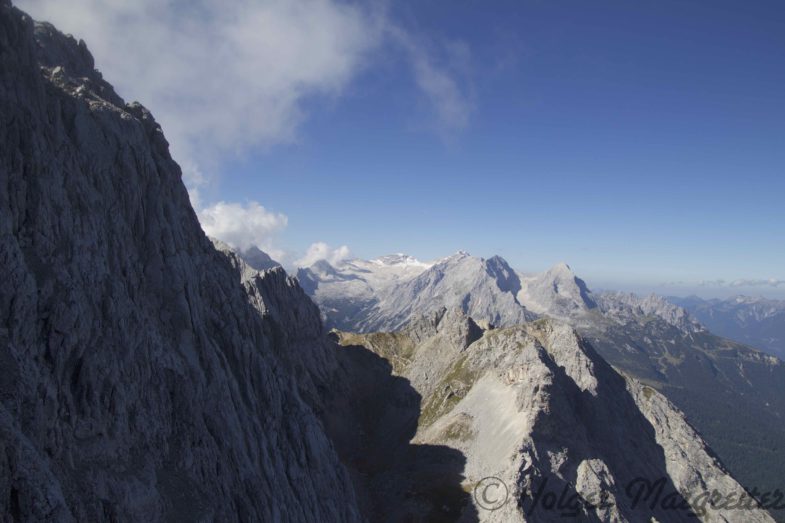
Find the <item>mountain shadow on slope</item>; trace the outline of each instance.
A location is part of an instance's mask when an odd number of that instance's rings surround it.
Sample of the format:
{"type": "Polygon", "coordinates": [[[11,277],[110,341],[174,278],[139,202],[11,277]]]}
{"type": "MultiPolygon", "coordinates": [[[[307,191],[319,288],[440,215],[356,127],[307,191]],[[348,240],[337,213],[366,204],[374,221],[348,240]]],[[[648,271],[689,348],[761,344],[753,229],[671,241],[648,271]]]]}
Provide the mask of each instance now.
{"type": "Polygon", "coordinates": [[[468,493],[462,486],[466,458],[460,451],[441,445],[412,444],[419,420],[422,398],[407,379],[395,375],[389,361],[361,345],[337,346],[337,357],[345,377],[346,388],[341,391],[331,391],[323,421],[340,458],[352,476],[363,514],[369,521],[382,522],[470,522],[480,521],[468,493]]]}
{"type": "MultiPolygon", "coordinates": [[[[755,362],[755,353],[747,348],[704,332],[686,334],[660,321],[652,321],[634,328],[612,326],[600,335],[589,331],[587,338],[609,363],[638,377],[661,391],[684,412],[731,473],[748,491],[771,492],[782,488],[782,472],[785,468],[785,456],[781,449],[785,431],[782,414],[785,410],[785,400],[782,395],[783,372],[781,364],[766,364],[766,357],[761,354],[755,362]]],[[[779,521],[785,521],[785,511],[771,510],[772,515],[779,521]]]]}
{"type": "Polygon", "coordinates": [[[567,517],[583,521],[604,521],[606,517],[621,517],[628,520],[697,521],[693,511],[671,479],[664,450],[658,443],[654,427],[639,409],[622,376],[613,370],[587,343],[583,348],[593,361],[598,379],[595,391],[582,390],[561,366],[549,359],[543,360],[553,376],[551,412],[541,412],[530,435],[537,447],[524,466],[520,477],[530,493],[518,499],[518,505],[529,521],[538,522],[562,521],[567,517]],[[609,504],[607,512],[591,511],[570,515],[569,510],[548,508],[542,503],[543,493],[536,497],[538,490],[561,496],[563,492],[581,499],[583,503],[595,503],[599,500],[583,500],[576,485],[581,483],[581,468],[586,465],[613,472],[613,482],[619,489],[609,504]],[[543,461],[552,460],[569,449],[569,462],[560,474],[542,474],[549,467],[543,461]],[[662,485],[662,495],[645,499],[645,492],[637,502],[634,495],[638,486],[653,485],[659,481],[662,485]],[[624,413],[624,420],[619,420],[619,413],[624,413]]]}

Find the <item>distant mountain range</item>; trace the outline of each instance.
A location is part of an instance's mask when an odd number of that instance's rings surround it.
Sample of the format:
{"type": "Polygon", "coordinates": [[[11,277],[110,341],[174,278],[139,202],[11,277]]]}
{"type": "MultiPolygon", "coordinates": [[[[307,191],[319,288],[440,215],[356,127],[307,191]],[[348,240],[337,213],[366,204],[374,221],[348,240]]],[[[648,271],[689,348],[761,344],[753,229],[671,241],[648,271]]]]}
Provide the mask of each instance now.
{"type": "Polygon", "coordinates": [[[368,261],[357,259],[344,260],[333,265],[323,260],[297,271],[297,277],[303,287],[322,309],[327,326],[359,332],[388,331],[400,329],[412,319],[433,312],[441,307],[458,308],[476,320],[503,327],[534,319],[542,315],[577,323],[594,323],[592,312],[600,312],[603,316],[621,321],[641,316],[650,315],[686,331],[706,330],[682,308],[656,295],[641,297],[631,294],[615,292],[593,293],[582,279],[578,278],[567,264],[561,263],[542,273],[524,273],[515,270],[499,255],[485,259],[460,251],[452,255],[428,263],[403,254],[388,255],[368,261]]]}
{"type": "Polygon", "coordinates": [[[349,260],[333,265],[323,261],[298,271],[297,278],[321,309],[328,326],[352,332],[399,331],[415,318],[434,313],[443,307],[458,309],[483,326],[510,327],[537,317],[551,317],[571,325],[615,368],[662,392],[681,409],[733,473],[749,488],[780,488],[785,463],[785,365],[780,360],[748,346],[716,335],[682,307],[654,294],[645,297],[619,292],[594,292],[563,262],[542,273],[526,274],[515,270],[499,256],[484,259],[461,252],[433,262],[422,262],[402,254],[369,261],[349,260]]]}
{"type": "Polygon", "coordinates": [[[486,320],[497,325],[514,325],[537,317],[517,301],[516,294],[520,289],[520,282],[514,270],[500,257],[485,259],[473,257],[463,251],[431,263],[424,263],[406,255],[392,255],[369,261],[348,260],[335,267],[323,261],[298,271],[297,276],[303,287],[321,307],[325,315],[328,326],[361,332],[398,330],[413,318],[430,313],[441,307],[458,308],[473,318],[486,320]]]}
{"type": "Polygon", "coordinates": [[[737,296],[725,299],[704,299],[694,296],[684,298],[668,297],[669,301],[687,310],[694,317],[714,333],[758,348],[785,360],[785,301],[759,297],[737,296]]]}

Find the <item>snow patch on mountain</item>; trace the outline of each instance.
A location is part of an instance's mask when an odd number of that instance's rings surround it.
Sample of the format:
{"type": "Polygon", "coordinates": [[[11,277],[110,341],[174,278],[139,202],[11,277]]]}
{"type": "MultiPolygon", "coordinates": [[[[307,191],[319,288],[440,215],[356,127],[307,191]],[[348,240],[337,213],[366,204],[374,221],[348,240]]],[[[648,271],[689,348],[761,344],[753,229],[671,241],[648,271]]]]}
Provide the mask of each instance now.
{"type": "Polygon", "coordinates": [[[497,325],[512,325],[534,319],[534,315],[518,302],[515,295],[520,289],[520,281],[515,271],[500,256],[485,260],[460,251],[452,255],[427,264],[404,254],[389,255],[369,261],[354,259],[331,265],[323,261],[299,270],[297,276],[303,287],[321,307],[329,326],[362,332],[399,329],[413,318],[433,312],[443,307],[457,308],[477,318],[497,325]]]}

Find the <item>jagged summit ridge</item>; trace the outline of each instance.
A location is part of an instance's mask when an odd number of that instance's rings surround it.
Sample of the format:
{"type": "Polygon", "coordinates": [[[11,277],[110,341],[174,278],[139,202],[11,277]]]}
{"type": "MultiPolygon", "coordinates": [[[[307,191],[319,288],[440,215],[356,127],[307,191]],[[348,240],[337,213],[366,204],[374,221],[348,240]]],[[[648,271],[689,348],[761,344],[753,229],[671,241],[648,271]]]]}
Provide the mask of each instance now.
{"type": "Polygon", "coordinates": [[[354,259],[341,261],[333,265],[322,259],[310,267],[299,269],[297,276],[306,291],[320,306],[328,324],[341,329],[363,331],[399,329],[414,317],[446,307],[458,307],[478,319],[500,326],[508,326],[544,315],[571,321],[591,322],[595,319],[589,313],[600,310],[604,314],[619,321],[638,315],[653,315],[681,329],[696,331],[702,328],[686,311],[654,295],[642,298],[628,293],[593,293],[564,261],[541,273],[527,274],[516,271],[500,255],[487,259],[475,257],[463,250],[427,264],[405,254],[388,255],[369,261],[354,259]]]}
{"type": "MultiPolygon", "coordinates": [[[[310,295],[315,299],[330,326],[350,331],[401,330],[414,318],[446,307],[465,311],[479,323],[506,327],[524,322],[534,315],[556,318],[573,326],[613,365],[665,393],[688,417],[737,478],[747,487],[772,490],[779,487],[779,476],[773,471],[785,468],[785,452],[778,448],[761,454],[759,449],[772,447],[766,442],[785,439],[785,401],[782,394],[785,366],[775,357],[716,336],[683,307],[694,307],[686,303],[673,304],[656,295],[644,296],[618,292],[594,292],[565,264],[559,264],[540,274],[510,273],[509,265],[496,257],[486,260],[462,254],[438,260],[428,269],[379,291],[368,289],[360,301],[348,292],[357,281],[314,282],[310,295]],[[728,401],[736,407],[728,410],[728,401]]],[[[756,323],[770,330],[764,341],[785,338],[775,327],[779,317],[775,313],[769,322],[756,323]]],[[[694,310],[706,310],[706,323],[722,310],[697,303],[694,310]]],[[[736,314],[740,303],[727,304],[728,314],[736,314]]],[[[743,330],[736,332],[740,341],[748,341],[743,330]]],[[[773,309],[767,305],[756,314],[762,315],[773,309]]],[[[754,312],[743,317],[753,319],[754,312]]]]}
{"type": "Polygon", "coordinates": [[[443,307],[460,309],[476,318],[498,325],[511,325],[534,319],[534,315],[518,302],[515,293],[521,288],[518,274],[499,256],[485,260],[460,251],[455,254],[430,263],[397,263],[381,266],[373,261],[351,260],[332,266],[324,262],[299,270],[298,277],[306,290],[320,306],[330,326],[349,330],[366,331],[399,329],[413,318],[436,311],[443,307]]]}
{"type": "Polygon", "coordinates": [[[663,320],[667,323],[685,332],[696,332],[705,331],[705,328],[682,307],[675,305],[664,298],[655,294],[650,294],[642,298],[632,293],[618,292],[604,292],[599,297],[599,304],[604,313],[621,321],[629,321],[641,316],[654,316],[663,320]]]}
{"type": "MultiPolygon", "coordinates": [[[[609,502],[602,506],[576,506],[575,518],[590,521],[694,521],[689,509],[670,509],[654,504],[634,504],[625,487],[638,478],[663,478],[665,488],[680,500],[692,497],[699,491],[742,494],[745,490],[731,477],[679,411],[658,392],[613,370],[570,326],[545,319],[504,329],[484,329],[458,309],[442,310],[414,321],[399,333],[338,334],[344,346],[362,345],[391,362],[397,374],[407,380],[423,399],[413,443],[422,446],[444,446],[458,450],[465,458],[462,486],[467,491],[489,476],[504,482],[511,500],[491,512],[476,495],[462,510],[485,522],[561,521],[562,513],[530,504],[543,484],[557,495],[566,492],[597,500],[604,492],[609,502]],[[630,459],[630,441],[635,441],[634,459],[630,459]]],[[[715,510],[702,516],[703,521],[773,521],[764,511],[746,511],[742,516],[732,511],[715,510]]],[[[410,478],[407,492],[427,491],[441,474],[437,464],[410,478]]],[[[376,407],[376,419],[383,420],[395,414],[399,401],[395,397],[376,407]]],[[[390,501],[392,514],[399,514],[412,502],[406,498],[390,501]]],[[[407,471],[412,467],[403,455],[392,467],[407,471]]],[[[448,504],[445,509],[459,510],[448,504]]],[[[450,463],[440,465],[448,470],[450,463]]]]}

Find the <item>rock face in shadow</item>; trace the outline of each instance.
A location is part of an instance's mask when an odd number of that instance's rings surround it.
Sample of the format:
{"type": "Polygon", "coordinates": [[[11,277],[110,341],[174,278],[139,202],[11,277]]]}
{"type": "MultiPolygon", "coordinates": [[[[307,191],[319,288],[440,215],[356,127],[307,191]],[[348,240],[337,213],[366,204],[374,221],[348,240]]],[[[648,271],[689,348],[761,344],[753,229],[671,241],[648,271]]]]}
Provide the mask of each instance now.
{"type": "Polygon", "coordinates": [[[38,24],[3,0],[0,4],[0,275],[0,511],[11,521],[356,521],[361,518],[352,483],[303,392],[312,387],[296,383],[292,370],[320,351],[285,353],[283,347],[296,347],[304,330],[318,332],[321,325],[300,323],[299,308],[287,305],[286,275],[274,272],[259,291],[267,293],[267,317],[253,307],[228,256],[217,252],[201,230],[160,127],[142,105],[125,103],[98,74],[85,45],[45,24],[38,24]]]}
{"type": "MultiPolygon", "coordinates": [[[[621,369],[660,391],[682,411],[708,444],[719,456],[736,479],[749,489],[761,492],[772,492],[782,488],[782,472],[785,468],[785,453],[780,442],[785,438],[785,397],[782,393],[785,382],[785,365],[775,358],[738,343],[716,336],[702,328],[686,330],[677,326],[683,317],[681,313],[669,316],[676,321],[668,321],[666,315],[654,313],[643,315],[634,312],[646,308],[640,301],[653,302],[661,312],[669,310],[656,305],[660,300],[643,299],[619,301],[608,307],[613,296],[606,294],[600,298],[601,307],[609,309],[607,313],[577,327],[581,333],[612,366],[621,369]]],[[[785,511],[775,511],[779,520],[783,520],[785,511]]]]}
{"type": "MultiPolygon", "coordinates": [[[[422,398],[413,445],[447,446],[465,456],[461,486],[473,495],[459,521],[562,521],[566,515],[584,521],[695,521],[694,512],[704,521],[773,521],[763,510],[708,510],[694,497],[715,489],[724,494],[744,495],[744,489],[734,480],[678,410],[659,393],[633,379],[621,376],[569,327],[548,319],[504,329],[479,330],[477,324],[455,309],[424,318],[400,332],[365,334],[337,333],[342,344],[351,347],[363,346],[386,360],[398,378],[407,380],[422,398]],[[488,478],[493,478],[507,488],[507,502],[490,510],[482,497],[488,478]],[[663,493],[656,502],[653,497],[635,500],[638,487],[659,484],[663,493]],[[568,505],[557,505],[557,499],[574,500],[568,505]]],[[[502,491],[493,490],[492,501],[502,491]]]]}
{"type": "MultiPolygon", "coordinates": [[[[280,359],[291,373],[296,376],[300,394],[320,418],[342,462],[350,473],[358,498],[361,514],[367,521],[394,522],[425,522],[456,521],[460,516],[474,520],[469,494],[463,487],[465,458],[461,452],[449,446],[411,443],[418,427],[421,408],[421,396],[406,379],[396,375],[392,364],[373,351],[360,345],[344,346],[337,344],[335,333],[325,334],[320,319],[319,309],[308,297],[295,278],[290,277],[280,268],[256,271],[249,267],[243,256],[220,242],[213,242],[235,268],[238,279],[243,282],[249,301],[261,314],[265,333],[273,339],[280,359]]],[[[466,329],[456,328],[449,339],[464,346],[482,335],[481,328],[470,321],[466,329]]],[[[435,333],[444,315],[444,311],[417,323],[416,331],[423,339],[435,333]]]]}
{"type": "Polygon", "coordinates": [[[406,379],[395,375],[389,362],[364,346],[337,347],[337,356],[349,386],[332,394],[326,426],[345,465],[352,473],[365,517],[373,522],[443,522],[456,521],[463,516],[465,521],[477,521],[477,515],[470,501],[470,493],[463,488],[465,457],[459,450],[446,446],[410,442],[416,433],[421,410],[421,397],[406,379]]]}

